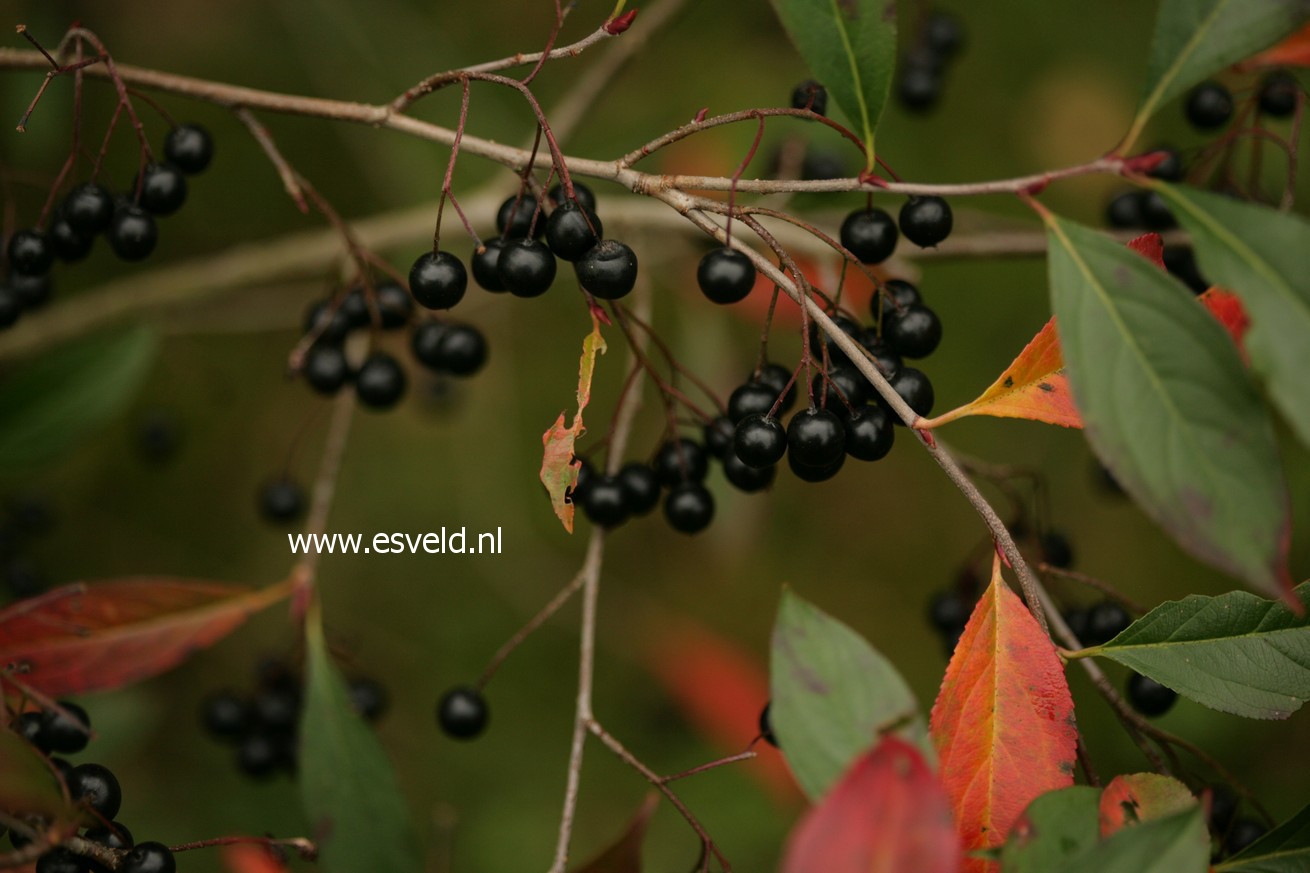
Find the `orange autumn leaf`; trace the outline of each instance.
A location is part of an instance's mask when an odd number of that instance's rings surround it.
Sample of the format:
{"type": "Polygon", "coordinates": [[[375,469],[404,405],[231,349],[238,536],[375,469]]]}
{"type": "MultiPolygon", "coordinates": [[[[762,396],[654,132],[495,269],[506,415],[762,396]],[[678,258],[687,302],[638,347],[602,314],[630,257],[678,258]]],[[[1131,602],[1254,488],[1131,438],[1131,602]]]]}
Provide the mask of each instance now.
{"type": "Polygon", "coordinates": [[[600,323],[594,310],[592,316],[593,329],[584,340],[579,369],[579,378],[576,397],[577,411],[570,426],[565,426],[566,412],[561,412],[557,420],[542,436],[544,448],[540,479],[547,489],[555,513],[568,532],[572,533],[575,508],[572,502],[566,499],[567,492],[576,484],[580,463],[574,460],[574,447],[577,439],[584,432],[583,411],[590,401],[591,385],[597,355],[606,351],[607,347],[600,331],[600,323]]]}
{"type": "Polygon", "coordinates": [[[286,873],[288,867],[263,846],[250,844],[236,844],[223,847],[222,857],[223,863],[229,873],[286,873]]]}
{"type": "MultiPolygon", "coordinates": [[[[1077,738],[1072,699],[1056,649],[1017,595],[1004,583],[996,560],[990,586],[977,604],[954,651],[931,715],[930,729],[939,754],[939,768],[966,852],[1000,846],[1029,803],[1043,793],[1072,785],[1077,738]]],[[[964,871],[994,871],[995,863],[972,857],[965,862],[964,871]]]]}
{"type": "Polygon", "coordinates": [[[1198,800],[1183,783],[1170,777],[1154,773],[1136,773],[1116,776],[1105,788],[1099,802],[1100,833],[1103,838],[1133,824],[1167,817],[1197,804],[1198,800]]]}
{"type": "Polygon", "coordinates": [[[1310,23],[1298,30],[1279,43],[1239,64],[1238,68],[1243,70],[1270,67],[1310,67],[1310,23]]]}
{"type": "Polygon", "coordinates": [[[166,578],[142,578],[64,587],[0,610],[0,665],[17,665],[16,678],[1,684],[32,689],[49,696],[111,689],[160,674],[173,667],[193,653],[216,642],[242,624],[250,615],[288,596],[293,589],[290,581],[259,589],[240,586],[166,578]]]}
{"type": "Polygon", "coordinates": [[[1245,358],[1244,336],[1250,324],[1249,318],[1239,297],[1228,290],[1218,287],[1211,287],[1199,296],[1200,301],[1231,335],[1245,358]]]}
{"type": "Polygon", "coordinates": [[[822,801],[803,818],[789,838],[781,873],[955,873],[963,868],[964,860],[952,817],[950,802],[939,781],[914,745],[890,734],[854,763],[822,801]]]}

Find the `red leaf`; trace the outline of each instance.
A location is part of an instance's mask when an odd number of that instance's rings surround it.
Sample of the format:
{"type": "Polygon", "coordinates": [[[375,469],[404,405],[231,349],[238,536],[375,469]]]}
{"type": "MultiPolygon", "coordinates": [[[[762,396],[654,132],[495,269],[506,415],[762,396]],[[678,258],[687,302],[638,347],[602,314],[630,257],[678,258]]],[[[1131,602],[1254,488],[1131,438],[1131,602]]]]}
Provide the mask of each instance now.
{"type": "Polygon", "coordinates": [[[236,844],[223,847],[222,858],[225,868],[232,873],[286,873],[288,867],[263,846],[248,844],[236,844]]]}
{"type": "MultiPolygon", "coordinates": [[[[977,605],[955,649],[931,715],[931,731],[940,756],[940,771],[952,802],[966,851],[1001,845],[1026,806],[1042,793],[1071,785],[1077,740],[1072,699],[1055,647],[1020,600],[1001,578],[999,561],[994,561],[992,582],[977,605]]],[[[970,857],[964,869],[970,871],[995,870],[994,864],[970,857]]]]}
{"type": "Polygon", "coordinates": [[[951,873],[962,869],[963,855],[952,817],[950,802],[941,784],[913,745],[891,734],[858,759],[824,799],[803,818],[790,837],[782,866],[783,873],[951,873]]]}
{"type": "Polygon", "coordinates": [[[1246,354],[1244,343],[1245,334],[1250,324],[1249,318],[1239,297],[1228,290],[1218,287],[1212,287],[1199,296],[1199,300],[1228,331],[1238,345],[1245,360],[1246,354]]]}
{"type": "Polygon", "coordinates": [[[1139,773],[1116,776],[1105,788],[1100,799],[1099,810],[1100,830],[1103,838],[1127,826],[1169,816],[1182,811],[1198,803],[1197,799],[1184,784],[1170,777],[1152,773],[1139,773]]]}
{"type": "Polygon", "coordinates": [[[618,840],[587,863],[576,869],[575,873],[640,873],[642,866],[642,847],[652,817],[658,807],[660,796],[655,792],[649,792],[643,804],[618,840]]]}
{"type": "Polygon", "coordinates": [[[582,414],[590,399],[591,385],[597,354],[605,352],[607,347],[601,333],[595,309],[591,312],[593,328],[583,342],[583,350],[580,362],[577,395],[577,411],[570,426],[565,427],[565,413],[561,412],[556,422],[543,435],[544,450],[540,478],[547,489],[554,510],[568,532],[573,532],[574,505],[565,499],[566,492],[576,484],[580,463],[573,458],[576,439],[585,431],[582,414]]]}
{"type": "Polygon", "coordinates": [[[1148,233],[1136,237],[1127,244],[1129,248],[1145,257],[1163,270],[1167,269],[1163,259],[1163,243],[1161,235],[1157,233],[1148,233]]]}
{"type": "Polygon", "coordinates": [[[17,682],[50,696],[115,688],[165,672],[196,651],[216,642],[239,626],[250,615],[289,595],[292,583],[284,582],[260,589],[166,578],[147,578],[68,586],[31,600],[22,601],[0,611],[0,665],[20,665],[17,682]]]}
{"type": "Polygon", "coordinates": [[[1268,67],[1310,67],[1310,23],[1272,47],[1239,64],[1238,69],[1248,69],[1268,67]]]}

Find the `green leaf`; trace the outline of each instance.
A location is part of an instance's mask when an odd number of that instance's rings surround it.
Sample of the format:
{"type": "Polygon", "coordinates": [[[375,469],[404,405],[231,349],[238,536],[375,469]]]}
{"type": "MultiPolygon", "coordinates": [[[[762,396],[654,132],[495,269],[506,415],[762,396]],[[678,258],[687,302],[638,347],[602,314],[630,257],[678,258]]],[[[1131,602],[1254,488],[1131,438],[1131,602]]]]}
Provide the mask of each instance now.
{"type": "Polygon", "coordinates": [[[1091,447],[1138,504],[1192,554],[1247,581],[1264,592],[1276,594],[1287,585],[1288,500],[1271,420],[1230,336],[1183,285],[1143,257],[1091,229],[1048,215],[1050,292],[1069,378],[1091,447]]]}
{"type": "Polygon", "coordinates": [[[62,346],[20,367],[0,383],[0,471],[21,470],[59,454],[87,432],[119,411],[129,400],[142,381],[156,349],[156,336],[148,327],[138,326],[124,330],[108,333],[62,346]]]}
{"type": "Polygon", "coordinates": [[[1305,806],[1294,816],[1231,858],[1215,867],[1216,873],[1301,873],[1310,867],[1310,806],[1305,806]]]}
{"type": "MultiPolygon", "coordinates": [[[[1087,651],[1115,660],[1210,708],[1248,717],[1269,719],[1286,718],[1310,699],[1310,608],[1298,617],[1284,603],[1265,600],[1246,592],[1237,591],[1214,597],[1195,595],[1160,605],[1104,645],[1087,651]]],[[[1310,582],[1296,587],[1293,594],[1302,604],[1310,607],[1310,582]]]]}
{"type": "Polygon", "coordinates": [[[1129,827],[1119,831],[1059,869],[1064,873],[1204,873],[1209,869],[1210,841],[1200,805],[1185,812],[1129,827]]]}
{"type": "Polygon", "coordinates": [[[1163,184],[1157,186],[1182,226],[1191,234],[1200,269],[1211,281],[1240,295],[1252,323],[1244,340],[1254,366],[1267,382],[1271,399],[1295,429],[1301,441],[1310,446],[1310,352],[1310,223],[1304,217],[1190,188],[1163,184]]]}
{"type": "Polygon", "coordinates": [[[1271,45],[1306,21],[1307,10],[1303,0],[1164,0],[1160,7],[1151,48],[1145,93],[1132,128],[1122,148],[1126,151],[1137,138],[1148,119],[1164,104],[1204,79],[1271,45]]]}
{"type": "Polygon", "coordinates": [[[383,873],[406,873],[423,869],[420,851],[392,767],[376,737],[351,706],[345,684],[334,666],[325,643],[318,604],[312,604],[306,623],[306,701],[302,716],[299,745],[301,803],[311,827],[311,836],[319,846],[321,868],[328,873],[353,873],[371,869],[383,873]]]}
{"type": "Polygon", "coordinates": [[[771,0],[781,22],[815,77],[823,84],[863,139],[866,151],[866,171],[874,168],[874,134],[888,96],[895,66],[896,50],[896,0],[771,0]]]}
{"type": "Polygon", "coordinates": [[[784,592],[772,639],[770,724],[800,786],[813,800],[824,796],[859,755],[875,744],[881,733],[892,728],[932,757],[926,727],[913,694],[897,670],[856,632],[788,590],[784,592]]]}
{"type": "Polygon", "coordinates": [[[1063,869],[1069,861],[1094,847],[1099,840],[1098,807],[1101,793],[1098,789],[1086,786],[1074,786],[1045,793],[1032,801],[1011,831],[1001,851],[1001,869],[1008,873],[1046,873],[1063,869]]]}

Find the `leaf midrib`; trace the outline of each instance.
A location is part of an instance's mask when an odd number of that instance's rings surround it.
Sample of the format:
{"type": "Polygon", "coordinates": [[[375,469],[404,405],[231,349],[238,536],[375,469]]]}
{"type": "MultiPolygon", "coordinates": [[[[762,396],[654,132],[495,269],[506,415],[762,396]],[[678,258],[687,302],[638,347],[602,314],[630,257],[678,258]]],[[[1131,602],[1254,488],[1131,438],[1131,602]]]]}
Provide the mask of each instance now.
{"type": "MultiPolygon", "coordinates": [[[[1206,17],[1190,39],[1184,45],[1183,49],[1175,58],[1174,62],[1169,65],[1143,103],[1138,114],[1139,120],[1150,117],[1160,102],[1163,93],[1178,75],[1185,63],[1194,53],[1198,46],[1208,34],[1219,15],[1228,5],[1229,0],[1218,0],[1211,12],[1206,17]]],[[[1135,123],[1134,128],[1139,127],[1135,123]]]]}
{"type": "Polygon", "coordinates": [[[866,169],[872,171],[874,160],[874,133],[871,126],[869,111],[864,95],[864,84],[853,48],[837,0],[829,0],[834,22],[841,40],[844,52],[848,61],[855,86],[854,91],[861,115],[861,122],[865,137],[866,169]]]}

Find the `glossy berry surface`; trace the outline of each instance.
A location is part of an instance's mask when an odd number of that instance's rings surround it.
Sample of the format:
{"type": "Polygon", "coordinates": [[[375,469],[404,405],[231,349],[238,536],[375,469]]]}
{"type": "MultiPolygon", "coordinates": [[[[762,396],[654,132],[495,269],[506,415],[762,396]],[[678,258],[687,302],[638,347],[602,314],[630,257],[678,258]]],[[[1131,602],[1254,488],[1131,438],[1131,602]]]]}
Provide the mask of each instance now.
{"type": "Polygon", "coordinates": [[[1143,192],[1142,205],[1142,213],[1144,224],[1148,229],[1160,231],[1171,229],[1177,226],[1177,221],[1164,198],[1158,191],[1143,192]]]}
{"type": "Polygon", "coordinates": [[[603,224],[595,213],[573,202],[565,202],[554,210],[546,221],[545,240],[551,251],[559,258],[569,261],[577,261],[603,238],[603,224]]]}
{"type": "Polygon", "coordinates": [[[497,213],[496,226],[501,235],[508,240],[527,238],[531,227],[536,236],[540,236],[545,230],[545,214],[537,215],[534,228],[533,224],[534,214],[537,210],[537,200],[533,195],[524,193],[522,197],[512,196],[503,202],[497,213]]]}
{"type": "Polygon", "coordinates": [[[1142,715],[1152,718],[1162,716],[1172,708],[1177,698],[1176,692],[1150,678],[1134,672],[1127,682],[1127,697],[1133,708],[1142,715]]]}
{"type": "Polygon", "coordinates": [[[596,480],[598,476],[594,466],[588,458],[577,458],[578,464],[578,472],[574,486],[566,493],[573,504],[580,504],[585,497],[591,486],[596,480]]]}
{"type": "Polygon", "coordinates": [[[705,449],[711,456],[722,460],[733,444],[735,429],[733,420],[725,415],[720,415],[703,426],[703,436],[705,449]]]}
{"type": "Polygon", "coordinates": [[[1099,645],[1108,642],[1128,627],[1131,622],[1130,616],[1119,604],[1109,601],[1104,601],[1090,608],[1088,613],[1086,638],[1081,641],[1090,645],[1099,645]]]}
{"type": "Polygon", "coordinates": [[[476,282],[485,290],[499,293],[507,290],[499,276],[497,270],[500,255],[505,244],[505,240],[498,238],[485,241],[481,250],[475,249],[471,256],[470,263],[473,276],[476,282]]]}
{"type": "Polygon", "coordinates": [[[132,834],[125,826],[118,822],[111,822],[106,825],[98,825],[85,831],[84,836],[87,840],[109,848],[120,849],[129,849],[133,847],[134,841],[132,834]]]}
{"type": "MultiPolygon", "coordinates": [[[[927,376],[921,371],[915,368],[903,366],[889,381],[892,387],[913,412],[921,416],[927,416],[931,410],[935,400],[934,390],[927,376]]],[[[888,408],[889,415],[895,424],[902,424],[901,418],[888,408]]],[[[886,408],[886,404],[879,395],[878,402],[886,408]]]]}
{"type": "Polygon", "coordinates": [[[603,240],[585,253],[576,263],[576,272],[580,286],[593,296],[604,299],[618,299],[628,294],[635,285],[638,272],[638,263],[634,250],[618,240],[603,240]]]}
{"type": "Polygon", "coordinates": [[[305,508],[305,494],[303,488],[296,482],[287,478],[278,478],[267,482],[259,492],[259,505],[260,513],[266,520],[277,523],[291,522],[301,517],[305,508]]]}
{"type": "Polygon", "coordinates": [[[44,749],[61,754],[71,754],[84,750],[89,740],[90,718],[83,708],[69,701],[58,701],[59,709],[48,709],[42,713],[40,746],[44,749]]]}
{"type": "Polygon", "coordinates": [[[834,477],[840,471],[844,464],[846,456],[843,452],[834,462],[820,466],[811,466],[801,463],[793,453],[787,456],[789,468],[796,477],[803,481],[813,483],[825,481],[834,477]]]}
{"type": "Polygon", "coordinates": [[[394,282],[388,281],[377,285],[375,289],[376,303],[383,330],[395,330],[407,324],[414,311],[413,298],[402,286],[394,282]]]}
{"type": "Polygon", "coordinates": [[[958,18],[951,14],[942,10],[935,10],[928,16],[923,29],[923,39],[926,46],[941,58],[948,59],[958,55],[965,42],[964,26],[958,18]]]}
{"type": "MultiPolygon", "coordinates": [[[[903,363],[901,357],[883,340],[877,336],[876,331],[871,328],[864,332],[858,342],[868,351],[880,373],[887,379],[893,378],[899,371],[903,363]]],[[[871,390],[870,395],[874,395],[871,390]]]]}
{"type": "Polygon", "coordinates": [[[899,236],[896,223],[886,211],[878,208],[852,211],[844,220],[840,229],[840,243],[864,264],[880,264],[894,252],[899,236]]]}
{"type": "Polygon", "coordinates": [[[625,505],[631,515],[643,515],[651,511],[658,504],[661,490],[659,477],[649,465],[634,460],[624,465],[618,474],[618,479],[622,489],[625,505]]]}
{"type": "Polygon", "coordinates": [[[1203,130],[1210,130],[1224,126],[1232,117],[1234,106],[1231,93],[1222,84],[1211,81],[1198,85],[1189,93],[1185,107],[1186,116],[1190,123],[1203,130]]]}
{"type": "Polygon", "coordinates": [[[469,325],[449,325],[441,336],[436,349],[437,359],[441,368],[455,376],[469,376],[479,371],[486,363],[488,356],[488,348],[484,335],[476,328],[469,325]]]}
{"type": "Polygon", "coordinates": [[[381,410],[393,407],[403,396],[407,382],[404,370],[392,356],[384,352],[375,352],[368,357],[360,367],[355,379],[356,393],[361,403],[371,408],[381,410]]]}
{"type": "Polygon", "coordinates": [[[383,716],[389,707],[389,696],[385,687],[375,680],[364,677],[357,677],[350,680],[347,690],[351,706],[365,721],[374,722],[383,716]]]}
{"type": "Polygon", "coordinates": [[[1299,88],[1295,78],[1283,71],[1278,71],[1268,75],[1261,84],[1258,94],[1258,102],[1261,113],[1274,118],[1286,118],[1294,113],[1298,98],[1299,88]]]}
{"type": "Polygon", "coordinates": [[[1225,851],[1229,854],[1236,854],[1252,844],[1267,832],[1265,825],[1254,819],[1243,817],[1234,820],[1230,826],[1224,844],[1225,851]]]}
{"type": "Polygon", "coordinates": [[[305,358],[302,374],[307,384],[316,392],[326,395],[335,395],[349,379],[350,369],[345,354],[338,345],[320,344],[311,348],[305,358]]]}
{"type": "Polygon", "coordinates": [[[106,232],[106,238],[111,248],[118,257],[126,261],[138,261],[147,257],[153,252],[158,240],[157,226],[152,215],[140,207],[129,205],[122,205],[117,208],[106,232]]]}
{"type": "Polygon", "coordinates": [[[773,466],[761,468],[754,468],[747,465],[743,462],[732,452],[728,452],[722,459],[723,470],[726,478],[736,489],[745,493],[754,493],[765,489],[772,485],[776,477],[777,467],[773,466]]]}
{"type": "Polygon", "coordinates": [[[317,333],[316,342],[326,344],[338,344],[344,341],[352,326],[347,315],[340,306],[334,308],[329,301],[317,301],[307,310],[302,328],[306,334],[317,333]]]}
{"type": "Polygon", "coordinates": [[[775,464],[783,458],[787,448],[787,435],[781,424],[774,418],[757,413],[744,417],[735,427],[733,450],[738,458],[749,466],[759,468],[775,464]]]}
{"type": "Polygon", "coordinates": [[[1151,153],[1157,155],[1157,162],[1147,175],[1162,180],[1175,182],[1183,180],[1186,168],[1181,153],[1177,150],[1171,147],[1164,146],[1153,149],[1151,153]]]}
{"type": "Polygon", "coordinates": [[[38,229],[24,229],[16,232],[9,238],[7,250],[10,268],[15,272],[26,275],[42,275],[48,272],[53,265],[55,253],[48,236],[38,229]]]}
{"type": "Polygon", "coordinates": [[[939,346],[942,336],[942,328],[941,321],[933,310],[921,304],[910,304],[899,312],[893,313],[884,324],[884,338],[895,352],[905,358],[922,358],[931,354],[939,346]]]}
{"type": "Polygon", "coordinates": [[[705,450],[700,444],[689,438],[682,437],[664,442],[658,451],[653,465],[663,485],[671,488],[686,482],[699,482],[704,479],[708,470],[708,460],[705,450]]]}
{"type": "Polygon", "coordinates": [[[1106,222],[1113,227],[1123,229],[1134,229],[1143,227],[1145,223],[1142,192],[1134,190],[1123,192],[1115,196],[1106,207],[1106,222]]]}
{"type": "Polygon", "coordinates": [[[37,860],[35,867],[35,873],[85,873],[88,869],[82,857],[62,847],[56,847],[42,854],[37,860]]]}
{"type": "Polygon", "coordinates": [[[222,740],[238,740],[247,730],[251,722],[250,706],[246,700],[231,691],[219,691],[208,696],[201,706],[201,719],[205,730],[213,736],[222,740]]]}
{"type": "Polygon", "coordinates": [[[946,239],[953,228],[953,215],[949,203],[941,197],[933,196],[917,196],[909,199],[902,207],[899,214],[899,227],[902,234],[912,242],[921,247],[932,247],[946,239]]]}
{"type": "Polygon", "coordinates": [[[409,273],[409,287],[414,299],[422,306],[432,310],[449,309],[461,301],[467,286],[467,274],[463,263],[451,253],[443,251],[429,252],[422,254],[415,260],[409,273]]]}
{"type": "Polygon", "coordinates": [[[815,80],[807,80],[797,85],[793,92],[791,98],[792,109],[807,109],[819,115],[825,115],[827,106],[827,90],[815,80]]]}
{"type": "Polygon", "coordinates": [[[501,252],[497,265],[497,274],[502,284],[515,296],[527,298],[540,296],[550,288],[555,278],[557,269],[556,259],[547,246],[537,240],[524,238],[507,242],[501,252]]]}
{"type": "Polygon", "coordinates": [[[489,717],[488,705],[480,692],[472,688],[460,687],[447,692],[441,699],[438,705],[438,722],[444,733],[454,738],[465,740],[475,738],[485,730],[489,717]]]}
{"type": "MultiPolygon", "coordinates": [[[[572,184],[575,199],[580,204],[593,212],[597,210],[597,201],[595,195],[588,186],[573,179],[572,184]]],[[[550,200],[556,205],[561,205],[568,201],[562,185],[557,184],[547,191],[550,200]]]]}
{"type": "Polygon", "coordinates": [[[122,797],[121,788],[114,774],[107,768],[99,764],[87,763],[74,767],[71,773],[71,779],[68,787],[73,798],[84,802],[105,819],[113,819],[121,807],[122,797]]]}
{"type": "Polygon", "coordinates": [[[732,304],[744,299],[753,288],[756,276],[755,267],[744,253],[724,247],[707,253],[700,261],[697,271],[698,284],[705,296],[713,302],[719,304],[732,304]]]}
{"type": "Polygon", "coordinates": [[[611,528],[620,525],[628,518],[629,514],[624,488],[618,476],[605,474],[597,476],[595,480],[589,483],[581,504],[586,516],[592,523],[602,527],[611,528]]]}
{"type": "Polygon", "coordinates": [[[61,218],[52,223],[49,234],[50,244],[55,255],[61,261],[70,263],[80,261],[88,255],[95,239],[90,235],[81,233],[73,228],[66,219],[61,218]]]}
{"type": "Polygon", "coordinates": [[[911,305],[922,303],[922,297],[917,287],[908,281],[896,279],[886,281],[879,292],[871,299],[871,314],[876,321],[880,316],[885,319],[911,305]]]}
{"type": "Polygon", "coordinates": [[[145,167],[140,183],[139,205],[150,213],[159,216],[168,216],[178,211],[185,202],[188,192],[186,179],[182,172],[173,165],[165,164],[149,164],[145,167]]]}
{"type": "Polygon", "coordinates": [[[176,873],[176,864],[172,852],[161,843],[150,841],[138,844],[125,856],[119,869],[119,873],[176,873]]]}
{"type": "Polygon", "coordinates": [[[61,212],[72,228],[84,234],[93,235],[104,231],[108,226],[114,211],[113,199],[107,190],[98,184],[88,182],[79,185],[70,190],[62,203],[61,212]]]}
{"type": "Polygon", "coordinates": [[[841,461],[845,451],[845,431],[838,414],[826,409],[803,409],[792,417],[787,427],[787,439],[790,456],[796,464],[811,468],[823,468],[841,461]]]}
{"type": "Polygon", "coordinates": [[[166,159],[185,173],[191,175],[200,173],[207,169],[213,159],[214,149],[213,139],[207,129],[197,124],[184,124],[174,127],[167,135],[164,146],[164,152],[166,159]]]}
{"type": "Polygon", "coordinates": [[[697,482],[686,482],[672,488],[666,497],[664,505],[664,513],[671,527],[682,533],[693,534],[705,529],[713,519],[714,511],[714,502],[711,493],[697,482]]]}
{"type": "Polygon", "coordinates": [[[935,106],[940,99],[942,88],[941,72],[935,67],[927,64],[918,63],[903,65],[897,81],[897,95],[902,105],[911,111],[924,112],[935,106]]]}
{"type": "Polygon", "coordinates": [[[856,414],[844,420],[846,435],[845,451],[853,458],[864,461],[876,461],[886,456],[894,444],[895,430],[887,412],[877,405],[866,405],[858,410],[856,414]]]}
{"type": "Polygon", "coordinates": [[[758,381],[751,381],[737,387],[731,394],[728,401],[728,418],[735,424],[754,414],[767,414],[779,397],[779,391],[770,386],[758,381]]]}
{"type": "Polygon", "coordinates": [[[788,411],[795,403],[798,388],[792,378],[792,371],[786,367],[776,363],[771,362],[764,365],[752,380],[768,386],[774,391],[775,396],[786,393],[779,411],[783,412],[788,411]]]}
{"type": "Polygon", "coordinates": [[[844,420],[863,406],[867,398],[867,381],[851,366],[838,366],[832,368],[825,379],[822,374],[816,373],[812,383],[814,395],[822,407],[835,413],[844,420]]]}

